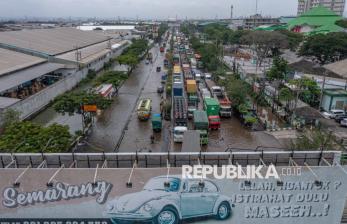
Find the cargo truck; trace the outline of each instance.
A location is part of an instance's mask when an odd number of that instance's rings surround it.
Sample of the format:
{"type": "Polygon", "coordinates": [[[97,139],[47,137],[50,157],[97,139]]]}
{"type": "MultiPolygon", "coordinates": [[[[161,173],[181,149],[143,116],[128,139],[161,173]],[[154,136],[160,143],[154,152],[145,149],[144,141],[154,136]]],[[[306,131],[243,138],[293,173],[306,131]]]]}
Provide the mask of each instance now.
{"type": "Polygon", "coordinates": [[[217,86],[212,80],[205,80],[207,88],[209,89],[213,97],[218,100],[218,101],[220,105],[220,116],[223,117],[231,117],[232,115],[232,104],[222,87],[217,86]]]}
{"type": "Polygon", "coordinates": [[[200,139],[201,145],[207,145],[208,143],[208,135],[209,123],[207,115],[205,111],[197,110],[194,113],[194,129],[199,131],[200,135],[200,139]]]}
{"type": "Polygon", "coordinates": [[[183,91],[183,83],[181,82],[174,82],[173,85],[172,89],[173,88],[172,92],[173,90],[173,94],[171,94],[175,97],[183,97],[184,92],[183,91]]]}
{"type": "Polygon", "coordinates": [[[188,121],[187,114],[187,106],[186,101],[184,97],[174,97],[173,102],[173,116],[175,124],[175,126],[187,126],[187,119],[188,121]]]}
{"type": "Polygon", "coordinates": [[[219,113],[220,111],[220,105],[218,101],[216,99],[212,98],[205,98],[204,101],[204,109],[206,112],[208,116],[209,124],[209,129],[216,130],[220,129],[220,125],[221,125],[219,113]]]}

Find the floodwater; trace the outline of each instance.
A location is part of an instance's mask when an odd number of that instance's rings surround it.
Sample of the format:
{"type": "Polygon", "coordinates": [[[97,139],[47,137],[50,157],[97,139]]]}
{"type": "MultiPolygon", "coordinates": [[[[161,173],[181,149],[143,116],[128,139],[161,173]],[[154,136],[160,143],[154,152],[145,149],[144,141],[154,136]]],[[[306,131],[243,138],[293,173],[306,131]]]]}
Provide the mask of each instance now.
{"type": "MultiPolygon", "coordinates": [[[[147,65],[142,61],[125,82],[119,91],[119,95],[115,99],[111,106],[95,119],[90,135],[85,141],[84,145],[78,147],[78,152],[133,152],[137,151],[148,152],[154,152],[181,151],[182,144],[173,143],[171,122],[163,121],[163,130],[159,133],[154,133],[155,139],[154,144],[151,143],[150,137],[153,133],[150,120],[146,121],[139,121],[135,110],[139,100],[143,98],[152,98],[152,113],[160,113],[160,108],[161,96],[157,92],[157,87],[161,85],[161,76],[165,71],[163,67],[164,54],[160,53],[157,45],[151,51],[154,57],[153,64],[147,65]],[[162,66],[162,72],[156,72],[156,66],[162,66]]],[[[209,134],[209,145],[202,147],[203,151],[219,152],[224,151],[229,148],[252,149],[259,147],[257,146],[280,148],[281,144],[273,137],[263,132],[251,132],[243,127],[240,121],[235,117],[228,119],[223,119],[220,131],[211,131],[209,134]]],[[[50,107],[40,113],[33,121],[46,125],[48,124],[57,123],[69,126],[72,133],[81,129],[81,115],[70,116],[58,114],[50,107]]],[[[199,106],[202,110],[202,99],[199,106]]],[[[188,127],[192,127],[192,122],[191,120],[188,127]]]]}

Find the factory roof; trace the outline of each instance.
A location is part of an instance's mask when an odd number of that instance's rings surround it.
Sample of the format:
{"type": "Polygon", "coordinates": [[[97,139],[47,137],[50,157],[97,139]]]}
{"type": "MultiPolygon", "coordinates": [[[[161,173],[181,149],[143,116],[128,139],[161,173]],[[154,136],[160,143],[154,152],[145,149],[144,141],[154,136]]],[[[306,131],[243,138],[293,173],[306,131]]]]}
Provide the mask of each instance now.
{"type": "Polygon", "coordinates": [[[74,49],[89,46],[98,43],[103,42],[110,39],[110,38],[98,33],[92,32],[86,32],[73,28],[58,28],[54,29],[44,29],[24,30],[20,31],[0,32],[0,44],[7,47],[16,48],[30,52],[40,53],[44,55],[51,55],[51,56],[60,54],[74,50],[74,49]]]}
{"type": "Polygon", "coordinates": [[[47,62],[21,71],[8,75],[6,75],[0,76],[0,92],[3,92],[7,90],[18,86],[26,82],[37,78],[49,73],[65,67],[62,64],[50,63],[47,62]]]}
{"type": "Polygon", "coordinates": [[[0,76],[19,70],[38,64],[46,61],[45,59],[25,54],[0,48],[0,76]]]}

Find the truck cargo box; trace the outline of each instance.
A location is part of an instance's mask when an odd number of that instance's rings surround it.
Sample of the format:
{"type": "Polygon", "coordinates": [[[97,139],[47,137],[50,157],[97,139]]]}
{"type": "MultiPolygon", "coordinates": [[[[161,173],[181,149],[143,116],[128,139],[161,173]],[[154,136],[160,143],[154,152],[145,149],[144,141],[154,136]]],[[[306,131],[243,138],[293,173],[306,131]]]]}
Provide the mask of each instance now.
{"type": "Polygon", "coordinates": [[[174,83],[173,84],[173,95],[174,97],[179,96],[183,96],[183,83],[176,82],[174,83]]]}
{"type": "Polygon", "coordinates": [[[196,110],[195,112],[194,110],[194,128],[197,130],[208,130],[209,126],[207,114],[205,111],[200,110],[196,110]]]}
{"type": "Polygon", "coordinates": [[[189,94],[198,92],[197,91],[197,85],[195,80],[189,80],[191,79],[187,80],[186,79],[187,93],[189,94]]]}
{"type": "Polygon", "coordinates": [[[205,98],[204,101],[204,108],[207,113],[208,116],[219,116],[220,109],[220,105],[218,101],[216,99],[212,98],[205,98]]]}

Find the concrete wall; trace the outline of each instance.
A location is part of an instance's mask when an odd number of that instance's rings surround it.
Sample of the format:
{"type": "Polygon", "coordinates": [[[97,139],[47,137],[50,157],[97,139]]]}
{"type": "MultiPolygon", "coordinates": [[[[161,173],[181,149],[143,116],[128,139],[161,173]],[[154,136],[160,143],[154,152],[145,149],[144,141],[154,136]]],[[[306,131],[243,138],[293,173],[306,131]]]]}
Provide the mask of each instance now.
{"type": "MultiPolygon", "coordinates": [[[[88,73],[88,70],[91,69],[96,71],[100,71],[103,67],[106,62],[108,62],[110,58],[118,57],[127,46],[123,46],[113,52],[106,57],[102,60],[94,62],[88,67],[79,70],[77,69],[67,69],[63,71],[56,71],[60,73],[67,74],[72,73],[65,78],[59,81],[39,92],[29,97],[10,106],[8,109],[12,109],[20,112],[20,118],[24,119],[28,118],[41,110],[50,103],[53,99],[59,95],[64,93],[74,88],[81,80],[85,78],[88,73]]],[[[0,116],[0,124],[3,122],[0,116]]]]}

